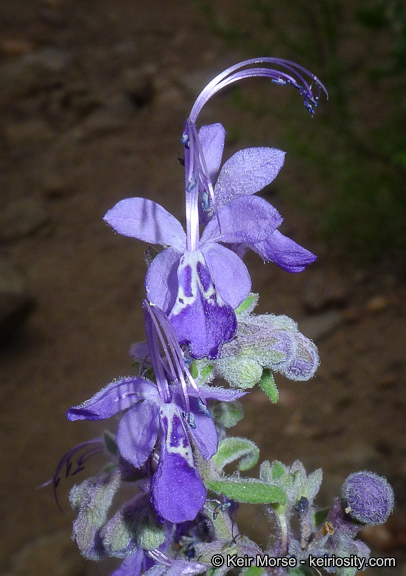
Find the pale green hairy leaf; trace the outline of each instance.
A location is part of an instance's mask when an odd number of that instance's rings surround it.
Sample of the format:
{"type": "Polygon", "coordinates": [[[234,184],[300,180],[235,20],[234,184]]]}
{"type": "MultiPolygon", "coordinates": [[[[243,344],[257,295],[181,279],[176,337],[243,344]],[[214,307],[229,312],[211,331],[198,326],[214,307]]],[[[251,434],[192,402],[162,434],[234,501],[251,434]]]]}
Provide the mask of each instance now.
{"type": "Polygon", "coordinates": [[[241,502],[255,504],[265,504],[276,503],[284,505],[286,501],[286,495],[279,487],[268,484],[255,479],[229,478],[223,480],[212,480],[207,483],[207,487],[216,493],[224,495],[228,498],[237,502],[241,502]]]}
{"type": "Polygon", "coordinates": [[[250,311],[254,309],[258,301],[259,295],[254,293],[251,293],[239,306],[235,311],[235,312],[237,316],[245,312],[250,311]]]}
{"type": "Polygon", "coordinates": [[[232,402],[217,402],[214,406],[212,410],[212,416],[215,423],[222,426],[226,428],[230,428],[236,425],[243,417],[243,407],[241,403],[237,401],[232,402]]]}
{"type": "Polygon", "coordinates": [[[272,373],[269,369],[265,369],[260,380],[259,384],[261,388],[270,399],[272,403],[276,404],[279,398],[279,392],[277,387],[275,381],[274,377],[272,373]]]}
{"type": "Polygon", "coordinates": [[[217,468],[221,470],[228,464],[240,459],[238,466],[239,470],[244,471],[251,469],[257,463],[259,456],[259,450],[255,443],[247,439],[238,437],[227,437],[220,444],[217,453],[213,456],[213,460],[217,468]]]}
{"type": "Polygon", "coordinates": [[[264,573],[265,575],[265,570],[266,569],[255,566],[252,566],[249,568],[240,575],[243,576],[262,576],[264,573]]]}
{"type": "Polygon", "coordinates": [[[279,461],[276,460],[272,462],[265,461],[261,464],[260,469],[260,479],[265,482],[272,482],[277,480],[283,476],[287,474],[287,470],[285,466],[279,461]]]}
{"type": "Polygon", "coordinates": [[[298,567],[287,570],[287,576],[313,576],[313,572],[310,570],[304,567],[298,567]]]}

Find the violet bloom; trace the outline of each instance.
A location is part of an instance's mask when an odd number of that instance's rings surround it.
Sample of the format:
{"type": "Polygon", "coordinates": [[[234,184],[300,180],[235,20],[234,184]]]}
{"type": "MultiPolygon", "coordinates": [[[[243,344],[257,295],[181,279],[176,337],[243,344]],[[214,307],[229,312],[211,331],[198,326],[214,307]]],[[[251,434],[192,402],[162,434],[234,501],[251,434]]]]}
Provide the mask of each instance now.
{"type": "Polygon", "coordinates": [[[125,377],[112,382],[81,405],[70,408],[67,413],[68,420],[104,420],[120,412],[124,412],[119,424],[116,438],[120,456],[137,468],[143,466],[152,453],[151,467],[159,459],[151,481],[152,503],[158,515],[171,522],[178,523],[194,519],[204,504],[206,497],[206,490],[195,466],[191,440],[207,461],[216,453],[218,440],[215,425],[205,405],[206,399],[235,400],[242,395],[234,391],[216,388],[198,389],[185,364],[182,353],[170,323],[162,311],[144,302],[147,340],[156,383],[139,377],[125,377]],[[159,341],[164,351],[164,360],[160,355],[159,341]]]}
{"type": "MultiPolygon", "coordinates": [[[[120,234],[135,237],[148,243],[169,246],[155,257],[150,266],[146,278],[146,288],[148,300],[166,312],[172,323],[180,343],[189,345],[191,357],[198,358],[206,357],[215,358],[220,354],[222,344],[229,341],[234,337],[237,327],[234,310],[248,296],[251,286],[250,276],[244,263],[234,252],[214,241],[205,241],[203,234],[201,243],[196,236],[192,246],[179,221],[156,202],[141,198],[130,198],[121,201],[106,213],[105,220],[120,234]]],[[[263,219],[255,223],[254,214],[243,230],[232,221],[227,229],[222,230],[226,241],[234,242],[243,235],[244,242],[249,239],[262,237],[261,230],[268,224],[263,219]]],[[[197,231],[199,226],[197,211],[193,222],[197,231]]],[[[257,216],[261,218],[261,212],[257,209],[257,216]]]]}
{"type": "MultiPolygon", "coordinates": [[[[213,189],[215,204],[211,202],[210,197],[203,191],[201,202],[202,206],[201,213],[203,220],[209,222],[204,233],[205,239],[221,238],[225,208],[227,208],[228,217],[237,220],[251,210],[250,197],[272,182],[283,165],[285,153],[275,148],[260,147],[240,150],[224,163],[213,189]]],[[[242,257],[247,248],[253,249],[265,262],[272,261],[287,272],[296,273],[303,271],[308,265],[315,261],[317,257],[309,251],[281,233],[278,229],[269,226],[267,238],[257,242],[250,242],[231,245],[230,248],[242,257]]],[[[209,172],[212,183],[220,167],[225,137],[225,130],[221,124],[213,124],[201,127],[198,134],[209,172]]]]}
{"type": "Polygon", "coordinates": [[[118,233],[151,243],[167,246],[151,263],[146,279],[146,288],[149,301],[160,307],[168,314],[180,343],[188,345],[191,357],[215,359],[220,356],[222,344],[231,341],[238,329],[234,311],[249,294],[251,282],[247,269],[235,252],[236,247],[252,247],[266,260],[273,259],[287,269],[298,271],[315,258],[287,238],[275,232],[283,220],[276,209],[263,199],[252,195],[273,180],[283,163],[283,152],[265,148],[248,149],[237,154],[224,166],[214,191],[212,181],[219,167],[224,143],[223,128],[219,125],[205,126],[197,133],[196,120],[204,104],[221,89],[237,81],[254,76],[269,77],[278,85],[290,84],[300,91],[309,110],[313,113],[318,101],[321,83],[311,74],[319,93],[315,96],[302,74],[309,74],[305,69],[288,61],[270,58],[256,60],[247,60],[224,71],[208,84],[198,97],[186,122],[183,133],[186,205],[186,235],[179,222],[157,203],[141,198],[132,198],[121,201],[106,213],[105,219],[118,233]],[[205,224],[207,220],[202,214],[201,205],[210,207],[215,215],[200,237],[199,223],[205,224]],[[285,68],[283,72],[261,65],[275,64],[285,68]],[[234,246],[232,250],[222,244],[234,246]]]}

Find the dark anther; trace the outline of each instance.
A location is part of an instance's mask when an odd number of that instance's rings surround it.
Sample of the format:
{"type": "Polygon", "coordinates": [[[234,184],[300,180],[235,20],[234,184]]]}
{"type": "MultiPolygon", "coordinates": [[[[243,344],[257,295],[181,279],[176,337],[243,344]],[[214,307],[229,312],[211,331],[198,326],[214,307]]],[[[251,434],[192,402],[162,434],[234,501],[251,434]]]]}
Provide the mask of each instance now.
{"type": "Polygon", "coordinates": [[[309,501],[306,496],[302,496],[297,502],[295,508],[295,510],[298,514],[302,514],[306,513],[309,507],[309,501]]]}

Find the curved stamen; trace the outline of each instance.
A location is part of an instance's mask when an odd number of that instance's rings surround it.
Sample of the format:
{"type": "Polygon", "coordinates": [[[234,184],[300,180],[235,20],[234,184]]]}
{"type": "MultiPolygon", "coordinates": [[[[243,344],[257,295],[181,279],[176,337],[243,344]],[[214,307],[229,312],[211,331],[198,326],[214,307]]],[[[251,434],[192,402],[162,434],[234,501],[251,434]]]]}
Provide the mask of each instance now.
{"type": "MultiPolygon", "coordinates": [[[[185,380],[184,373],[189,383],[195,391],[199,394],[199,388],[191,374],[184,358],[183,352],[180,346],[172,325],[165,313],[158,307],[154,306],[154,312],[159,316],[159,320],[169,343],[170,343],[173,358],[177,368],[176,375],[177,380],[185,380]]],[[[201,398],[202,402],[206,405],[206,399],[201,398]]]]}
{"type": "MultiPolygon", "coordinates": [[[[177,356],[174,352],[173,339],[172,331],[168,329],[168,325],[172,330],[172,327],[161,309],[155,306],[150,306],[146,301],[146,306],[148,306],[155,325],[160,332],[161,327],[169,344],[172,355],[169,351],[165,341],[161,335],[161,341],[167,361],[171,369],[171,381],[180,383],[185,404],[186,411],[189,419],[190,417],[190,404],[187,392],[187,387],[177,356]],[[171,361],[173,357],[174,363],[171,361]]],[[[177,342],[176,336],[175,341],[177,342]]]]}
{"type": "MultiPolygon", "coordinates": [[[[188,391],[188,385],[192,386],[199,396],[199,389],[190,372],[186,364],[183,354],[172,325],[164,312],[158,307],[154,305],[150,305],[146,300],[143,304],[144,311],[150,318],[157,333],[161,343],[168,367],[159,355],[161,364],[160,367],[164,369],[171,382],[180,384],[185,407],[186,420],[193,428],[193,416],[190,409],[190,403],[188,391]]],[[[206,399],[200,398],[201,405],[207,406],[206,399]]]]}
{"type": "Polygon", "coordinates": [[[147,341],[152,365],[159,393],[164,402],[169,403],[171,400],[171,394],[169,388],[169,384],[166,376],[164,366],[160,354],[158,339],[159,338],[165,350],[165,343],[163,342],[162,335],[159,334],[159,327],[150,306],[145,299],[143,303],[143,308],[147,341]]]}
{"type": "Polygon", "coordinates": [[[155,330],[152,336],[158,337],[169,366],[169,368],[160,356],[159,349],[151,350],[151,356],[155,358],[153,366],[157,381],[158,388],[161,389],[164,385],[164,389],[168,391],[168,396],[169,400],[164,399],[165,403],[170,401],[170,394],[168,380],[164,373],[174,382],[180,382],[188,416],[190,413],[190,403],[187,393],[186,384],[176,356],[173,352],[173,345],[171,336],[165,328],[161,320],[166,317],[163,312],[157,306],[151,305],[145,300],[143,303],[144,314],[152,323],[155,330]],[[169,351],[166,341],[167,340],[171,351],[169,351]]]}
{"type": "Polygon", "coordinates": [[[187,250],[193,251],[199,248],[199,223],[198,204],[199,188],[198,181],[200,173],[200,166],[198,160],[198,151],[199,141],[197,135],[196,129],[190,120],[186,120],[185,127],[183,135],[186,139],[184,146],[185,168],[186,216],[187,250]]]}
{"type": "Polygon", "coordinates": [[[191,122],[196,122],[198,115],[203,107],[214,94],[233,83],[242,79],[252,77],[265,77],[269,78],[276,83],[282,85],[288,84],[298,89],[304,99],[304,103],[308,110],[313,115],[322,91],[328,96],[327,90],[317,77],[305,68],[300,65],[288,60],[269,57],[254,59],[250,59],[237,64],[225,70],[216,77],[205,87],[196,100],[192,108],[190,115],[191,122]],[[306,76],[310,77],[311,83],[315,82],[317,89],[317,95],[313,94],[312,86],[305,79],[306,76]],[[280,66],[282,71],[272,68],[263,67],[262,64],[270,64],[280,66]]]}
{"type": "Polygon", "coordinates": [[[198,206],[199,194],[202,199],[204,192],[209,195],[212,208],[218,219],[216,208],[216,203],[213,186],[211,182],[205,159],[195,123],[189,117],[186,121],[182,138],[185,148],[185,180],[186,200],[187,248],[190,252],[199,248],[199,215],[198,206]]]}
{"type": "Polygon", "coordinates": [[[173,564],[173,559],[170,558],[165,554],[161,551],[157,549],[155,549],[147,551],[147,555],[153,560],[159,563],[169,567],[173,564]]]}
{"type": "Polygon", "coordinates": [[[65,466],[65,472],[64,477],[73,476],[85,469],[84,468],[85,462],[94,456],[103,452],[104,450],[104,443],[101,437],[84,442],[76,446],[67,452],[62,458],[58,464],[53,477],[37,488],[42,488],[52,483],[54,496],[57,505],[61,512],[64,513],[60,505],[57,494],[57,490],[62,476],[60,473],[65,466]],[[86,447],[92,445],[94,445],[78,456],[74,462],[75,455],[86,447]],[[72,471],[73,464],[74,466],[72,471]]]}

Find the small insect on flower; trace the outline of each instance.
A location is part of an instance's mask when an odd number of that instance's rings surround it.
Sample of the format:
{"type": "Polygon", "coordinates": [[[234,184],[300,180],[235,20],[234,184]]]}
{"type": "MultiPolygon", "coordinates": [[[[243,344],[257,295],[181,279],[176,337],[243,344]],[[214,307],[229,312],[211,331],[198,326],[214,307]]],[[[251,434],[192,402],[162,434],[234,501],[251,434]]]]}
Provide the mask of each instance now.
{"type": "Polygon", "coordinates": [[[219,514],[224,511],[231,506],[231,502],[223,502],[225,503],[220,503],[214,508],[213,513],[213,520],[215,520],[217,519],[219,514]]]}
{"type": "MultiPolygon", "coordinates": [[[[213,502],[217,504],[216,505],[212,511],[213,516],[213,520],[216,520],[221,512],[223,512],[226,510],[231,506],[232,502],[227,500],[224,498],[223,502],[218,501],[220,500],[215,499],[211,499],[208,501],[213,502]]],[[[204,506],[207,510],[211,511],[210,507],[204,506]]]]}

